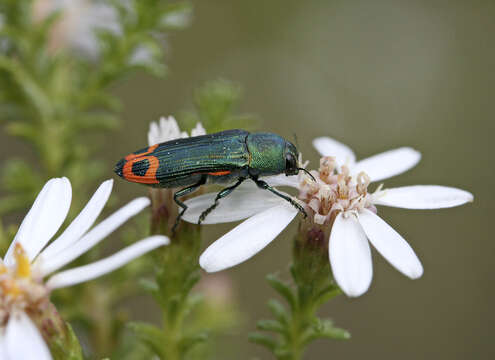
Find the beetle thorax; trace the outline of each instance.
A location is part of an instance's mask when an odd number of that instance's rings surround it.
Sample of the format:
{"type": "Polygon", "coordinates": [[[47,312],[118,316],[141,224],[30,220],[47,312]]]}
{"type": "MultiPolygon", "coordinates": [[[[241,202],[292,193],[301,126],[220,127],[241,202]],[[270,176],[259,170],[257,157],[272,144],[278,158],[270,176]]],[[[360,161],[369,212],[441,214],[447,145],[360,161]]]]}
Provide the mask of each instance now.
{"type": "Polygon", "coordinates": [[[284,154],[286,140],[276,134],[268,133],[255,133],[253,134],[249,134],[246,140],[246,144],[250,155],[249,171],[251,175],[258,176],[263,176],[274,175],[282,173],[285,171],[285,158],[284,154]]]}

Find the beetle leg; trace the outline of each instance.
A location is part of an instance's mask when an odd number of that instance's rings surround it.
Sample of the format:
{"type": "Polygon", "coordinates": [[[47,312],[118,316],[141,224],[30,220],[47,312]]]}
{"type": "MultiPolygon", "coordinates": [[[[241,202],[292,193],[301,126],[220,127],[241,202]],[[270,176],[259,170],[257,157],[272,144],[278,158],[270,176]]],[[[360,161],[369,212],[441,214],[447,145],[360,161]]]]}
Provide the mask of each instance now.
{"type": "Polygon", "coordinates": [[[174,234],[177,227],[181,218],[187,209],[189,207],[182,202],[177,198],[182,197],[193,192],[206,183],[206,176],[202,176],[199,182],[195,184],[177,191],[178,192],[175,192],[173,197],[176,204],[182,209],[178,216],[177,216],[176,220],[172,229],[172,233],[174,234]]]}
{"type": "Polygon", "coordinates": [[[292,205],[300,212],[304,215],[304,218],[306,218],[307,214],[303,207],[293,199],[290,197],[279,192],[274,188],[269,185],[269,184],[262,180],[260,180],[254,177],[250,177],[256,184],[259,188],[267,190],[280,197],[287,201],[292,205]]]}
{"type": "Polygon", "coordinates": [[[244,178],[239,178],[237,182],[233,185],[229,187],[222,189],[217,195],[215,199],[214,204],[201,213],[200,218],[199,216],[198,224],[202,224],[201,223],[211,211],[215,209],[218,204],[218,202],[221,198],[225,197],[235,190],[244,180],[247,180],[244,178]]]}

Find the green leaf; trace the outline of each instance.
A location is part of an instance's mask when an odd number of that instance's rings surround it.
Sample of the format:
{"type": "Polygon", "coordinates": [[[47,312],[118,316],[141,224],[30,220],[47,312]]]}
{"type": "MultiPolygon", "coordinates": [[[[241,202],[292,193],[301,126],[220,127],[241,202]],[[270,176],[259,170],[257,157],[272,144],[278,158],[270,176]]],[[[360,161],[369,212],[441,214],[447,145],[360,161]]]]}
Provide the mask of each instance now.
{"type": "Polygon", "coordinates": [[[183,353],[184,354],[191,350],[193,347],[208,340],[208,334],[205,332],[202,332],[182,338],[179,344],[179,348],[182,354],[183,353]]]}
{"type": "Polygon", "coordinates": [[[199,281],[201,277],[199,270],[199,268],[196,268],[187,278],[183,286],[183,289],[184,293],[188,293],[199,281]]]}
{"type": "Polygon", "coordinates": [[[266,347],[270,350],[273,351],[277,348],[277,342],[272,336],[265,334],[264,334],[257,332],[253,332],[248,335],[248,340],[250,341],[266,347]]]}
{"type": "Polygon", "coordinates": [[[139,284],[142,289],[154,297],[157,302],[161,303],[161,298],[159,288],[157,284],[154,280],[142,278],[143,279],[139,279],[139,284]]]}
{"type": "Polygon", "coordinates": [[[283,297],[284,297],[292,309],[295,309],[297,305],[297,300],[291,288],[286,284],[280,280],[274,275],[270,274],[265,277],[266,278],[270,285],[283,297]]]}
{"type": "Polygon", "coordinates": [[[345,340],[350,339],[351,336],[349,332],[343,329],[335,327],[332,321],[328,319],[316,319],[316,320],[305,333],[302,338],[303,343],[306,344],[319,338],[327,338],[341,340],[345,340]]]}
{"type": "Polygon", "coordinates": [[[49,118],[52,114],[52,110],[50,100],[32,77],[28,74],[20,63],[6,57],[0,55],[0,70],[3,70],[10,74],[15,81],[20,90],[24,93],[29,101],[37,110],[43,118],[49,118]]]}
{"type": "Polygon", "coordinates": [[[341,294],[342,294],[342,292],[338,286],[334,284],[330,285],[315,296],[314,305],[316,308],[322,305],[337,296],[341,294]]]}
{"type": "Polygon", "coordinates": [[[55,340],[50,343],[50,348],[51,354],[55,360],[83,360],[82,350],[79,342],[72,328],[69,323],[65,323],[67,331],[64,338],[55,340]]]}
{"type": "Polygon", "coordinates": [[[274,354],[277,359],[291,359],[296,358],[294,359],[298,359],[300,358],[296,356],[295,358],[293,355],[293,351],[287,346],[281,346],[283,347],[278,347],[278,348],[274,350],[274,354]]]}
{"type": "Polygon", "coordinates": [[[137,337],[144,343],[153,351],[158,355],[163,358],[164,335],[161,329],[149,324],[140,322],[132,322],[127,325],[130,329],[134,331],[137,337]]]}
{"type": "Polygon", "coordinates": [[[289,315],[286,310],[286,309],[283,304],[281,304],[278,300],[274,299],[270,299],[268,302],[268,306],[270,310],[275,317],[276,319],[285,324],[289,323],[288,322],[289,315]]]}
{"type": "Polygon", "coordinates": [[[202,294],[191,294],[187,299],[187,304],[186,308],[188,311],[189,312],[197,306],[201,304],[204,300],[204,295],[202,294]]]}
{"type": "Polygon", "coordinates": [[[259,330],[270,331],[279,333],[283,334],[287,333],[287,329],[286,328],[283,324],[276,320],[271,320],[266,319],[268,320],[259,320],[256,325],[259,330]]]}
{"type": "Polygon", "coordinates": [[[5,129],[8,135],[13,136],[19,137],[32,142],[36,142],[39,135],[39,131],[33,124],[24,122],[17,121],[8,123],[5,129]]]}

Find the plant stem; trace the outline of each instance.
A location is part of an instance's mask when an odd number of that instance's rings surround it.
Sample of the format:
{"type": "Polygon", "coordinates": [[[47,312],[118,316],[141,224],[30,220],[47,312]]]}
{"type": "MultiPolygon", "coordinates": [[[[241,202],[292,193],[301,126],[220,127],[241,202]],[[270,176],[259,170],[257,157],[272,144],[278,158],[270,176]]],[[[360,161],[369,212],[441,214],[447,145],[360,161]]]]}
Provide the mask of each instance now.
{"type": "Polygon", "coordinates": [[[153,189],[151,193],[152,203],[152,233],[166,234],[171,237],[171,244],[165,248],[155,252],[156,281],[158,288],[155,296],[162,310],[162,331],[164,342],[161,352],[162,359],[173,360],[181,360],[192,345],[188,347],[188,335],[184,325],[184,320],[194,306],[194,302],[191,293],[192,288],[200,279],[200,270],[197,260],[201,246],[201,234],[199,226],[182,222],[179,226],[176,233],[172,236],[170,229],[174,222],[178,209],[172,201],[172,189],[153,189]]]}
{"type": "Polygon", "coordinates": [[[270,300],[269,307],[276,319],[272,320],[260,320],[257,325],[259,330],[268,331],[276,333],[276,338],[262,333],[254,333],[249,336],[251,340],[265,346],[272,351],[276,358],[280,360],[302,360],[306,348],[312,341],[318,338],[346,339],[350,337],[347,331],[334,327],[332,320],[319,318],[316,314],[320,306],[332,298],[340,294],[340,290],[334,282],[330,273],[330,267],[328,263],[328,252],[324,239],[324,233],[314,228],[310,228],[310,231],[301,231],[294,241],[293,263],[291,267],[292,283],[283,282],[273,275],[269,275],[267,279],[271,286],[290,304],[288,309],[278,301],[270,300]]]}

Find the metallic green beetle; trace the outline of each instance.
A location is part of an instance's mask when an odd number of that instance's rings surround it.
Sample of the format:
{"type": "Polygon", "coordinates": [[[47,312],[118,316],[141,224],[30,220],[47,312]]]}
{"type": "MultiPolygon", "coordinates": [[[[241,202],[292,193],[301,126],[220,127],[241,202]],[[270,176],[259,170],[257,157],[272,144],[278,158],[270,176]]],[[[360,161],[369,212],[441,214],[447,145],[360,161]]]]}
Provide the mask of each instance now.
{"type": "Polygon", "coordinates": [[[259,177],[284,173],[288,176],[298,174],[299,170],[305,171],[312,177],[310,173],[298,165],[298,151],[292,143],[273,133],[250,133],[244,130],[228,130],[206,135],[174,140],[154,145],[128,155],[116,164],[115,171],[121,177],[132,182],[142,183],[153,187],[168,188],[185,187],[174,194],[174,200],[182,209],[175,222],[174,230],[187,207],[179,198],[191,193],[206,183],[236,183],[225,188],[218,193],[213,204],[200,215],[198,225],[217,206],[220,199],[228,195],[247,179],[254,181],[258,187],[265,189],[288,201],[307,217],[305,210],[293,199],[279,192],[259,177]]]}

